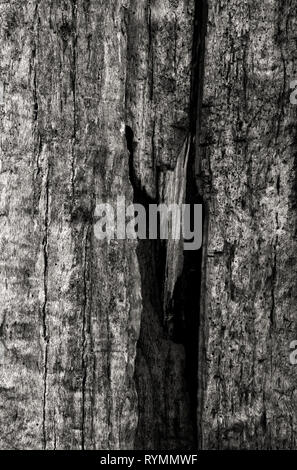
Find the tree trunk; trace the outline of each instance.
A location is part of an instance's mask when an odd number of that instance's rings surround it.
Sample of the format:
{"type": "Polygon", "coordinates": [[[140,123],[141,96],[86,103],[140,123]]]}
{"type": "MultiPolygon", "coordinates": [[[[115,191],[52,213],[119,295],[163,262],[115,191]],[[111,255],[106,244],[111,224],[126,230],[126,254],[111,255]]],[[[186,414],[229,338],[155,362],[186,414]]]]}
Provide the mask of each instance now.
{"type": "Polygon", "coordinates": [[[257,448],[296,448],[296,415],[294,408],[296,369],[289,363],[290,343],[294,338],[297,261],[296,224],[296,111],[289,98],[296,62],[294,35],[296,0],[255,0],[252,7],[237,0],[163,0],[17,0],[0,4],[0,111],[1,133],[0,200],[0,449],[134,449],[257,448]],[[162,240],[98,240],[95,234],[97,204],[104,202],[115,205],[118,195],[147,209],[151,203],[202,203],[204,208],[203,250],[183,252],[182,245],[162,240]]]}

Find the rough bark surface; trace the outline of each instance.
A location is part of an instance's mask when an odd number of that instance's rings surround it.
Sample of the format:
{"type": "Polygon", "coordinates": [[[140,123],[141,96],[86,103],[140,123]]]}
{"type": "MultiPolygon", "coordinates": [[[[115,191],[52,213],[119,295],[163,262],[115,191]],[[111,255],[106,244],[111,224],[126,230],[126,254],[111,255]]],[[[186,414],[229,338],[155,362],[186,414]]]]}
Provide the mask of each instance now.
{"type": "Polygon", "coordinates": [[[1,448],[95,449],[133,448],[137,416],[137,401],[133,377],[135,356],[141,315],[141,285],[135,246],[132,242],[118,241],[102,244],[93,236],[94,210],[97,201],[114,201],[119,193],[132,200],[125,132],[125,83],[127,58],[124,2],[78,1],[18,1],[1,4],[1,80],[4,85],[1,130],[2,165],[1,170],[1,340],[3,351],[1,358],[1,448]]]}
{"type": "Polygon", "coordinates": [[[295,369],[289,362],[289,344],[297,338],[294,321],[297,302],[296,183],[296,108],[289,102],[290,82],[296,69],[296,0],[208,0],[16,0],[0,3],[0,449],[180,449],[211,448],[296,448],[295,369]],[[139,204],[186,202],[204,204],[204,229],[203,252],[183,253],[182,244],[162,241],[128,240],[99,241],[94,234],[96,205],[101,202],[115,203],[118,195],[139,204]]]}
{"type": "Polygon", "coordinates": [[[186,386],[183,376],[185,349],[169,341],[163,330],[161,293],[158,307],[149,304],[157,295],[152,286],[157,286],[156,273],[157,255],[152,255],[150,245],[137,248],[137,242],[123,241],[99,242],[94,236],[94,211],[97,202],[115,202],[118,195],[125,195],[127,202],[148,197],[159,199],[158,181],[174,169],[187,135],[191,69],[193,2],[105,1],[66,0],[62,2],[41,0],[1,3],[1,278],[1,421],[1,448],[88,449],[133,448],[137,431],[139,445],[175,447],[193,441],[186,386]],[[139,335],[141,317],[144,317],[136,375],[140,404],[137,400],[134,377],[136,346],[139,335]],[[144,255],[147,264],[140,267],[144,255]]]}
{"type": "Polygon", "coordinates": [[[205,58],[204,97],[202,107],[200,146],[198,162],[198,180],[207,208],[208,232],[205,244],[200,332],[200,363],[202,367],[199,379],[199,409],[200,445],[204,448],[273,448],[296,448],[296,369],[289,361],[290,343],[296,337],[296,254],[296,107],[290,103],[290,82],[296,73],[296,1],[210,1],[209,6],[205,58]]]}

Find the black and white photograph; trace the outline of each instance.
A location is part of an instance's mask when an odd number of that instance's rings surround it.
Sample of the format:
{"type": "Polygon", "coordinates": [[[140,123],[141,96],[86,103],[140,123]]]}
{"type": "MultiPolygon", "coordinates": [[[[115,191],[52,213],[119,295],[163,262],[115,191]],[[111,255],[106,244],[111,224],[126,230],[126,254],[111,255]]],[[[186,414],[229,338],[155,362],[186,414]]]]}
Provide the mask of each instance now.
{"type": "Polygon", "coordinates": [[[24,455],[73,456],[83,464],[89,456],[94,460],[89,469],[111,464],[131,468],[142,465],[194,465],[205,469],[206,455],[217,455],[219,464],[244,450],[247,457],[266,451],[297,451],[297,0],[0,0],[0,451],[28,451],[24,455]]]}

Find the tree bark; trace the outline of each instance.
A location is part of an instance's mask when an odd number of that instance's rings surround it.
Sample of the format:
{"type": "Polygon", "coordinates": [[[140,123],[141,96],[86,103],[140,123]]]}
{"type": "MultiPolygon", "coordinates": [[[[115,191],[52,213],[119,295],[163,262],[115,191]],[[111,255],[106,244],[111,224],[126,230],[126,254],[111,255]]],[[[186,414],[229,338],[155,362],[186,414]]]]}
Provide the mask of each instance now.
{"type": "Polygon", "coordinates": [[[200,146],[197,164],[200,184],[207,210],[207,238],[204,242],[203,282],[201,303],[200,344],[199,408],[200,446],[204,448],[287,449],[296,448],[296,422],[295,399],[296,369],[289,361],[291,341],[295,339],[296,295],[296,107],[290,103],[290,81],[295,78],[297,53],[294,41],[296,22],[296,1],[255,1],[252,5],[248,2],[210,0],[205,55],[204,97],[202,107],[200,146]]]}
{"type": "Polygon", "coordinates": [[[294,35],[296,0],[254,0],[253,5],[237,0],[109,0],[14,0],[0,5],[0,123],[1,127],[0,208],[0,449],[179,449],[212,448],[296,448],[296,415],[294,408],[296,369],[289,363],[290,341],[295,340],[296,274],[296,109],[290,102],[290,80],[295,78],[296,54],[294,35]],[[98,240],[95,235],[96,207],[100,202],[115,204],[118,196],[147,208],[153,203],[202,203],[204,208],[203,250],[183,253],[182,244],[156,240],[98,240]]]}

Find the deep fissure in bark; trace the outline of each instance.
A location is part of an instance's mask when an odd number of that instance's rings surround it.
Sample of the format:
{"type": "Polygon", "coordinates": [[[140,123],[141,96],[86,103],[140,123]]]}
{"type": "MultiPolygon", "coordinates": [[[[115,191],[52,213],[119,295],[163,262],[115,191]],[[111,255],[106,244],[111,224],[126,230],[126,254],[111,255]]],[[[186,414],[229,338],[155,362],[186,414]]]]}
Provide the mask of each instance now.
{"type": "Polygon", "coordinates": [[[203,283],[206,275],[203,260],[206,251],[207,239],[206,235],[208,222],[207,211],[207,202],[204,197],[203,190],[199,184],[199,153],[201,122],[201,111],[203,96],[204,74],[205,40],[208,16],[208,0],[198,0],[195,4],[195,10],[193,40],[193,57],[192,82],[190,108],[191,145],[187,176],[186,201],[191,204],[203,204],[203,234],[202,247],[199,251],[191,252],[185,252],[184,270],[183,274],[185,287],[184,294],[184,307],[188,312],[186,326],[186,353],[188,358],[186,372],[190,384],[192,412],[195,420],[195,441],[198,446],[199,438],[199,418],[200,396],[199,392],[202,367],[203,357],[200,353],[201,343],[201,311],[203,291],[203,283]]]}
{"type": "MultiPolygon", "coordinates": [[[[149,234],[149,204],[157,204],[157,199],[153,199],[147,195],[136,175],[134,163],[134,133],[130,126],[126,126],[125,132],[126,134],[127,148],[129,152],[129,176],[133,191],[133,200],[134,204],[140,204],[145,208],[147,217],[146,224],[146,228],[147,240],[138,240],[137,254],[141,276],[142,292],[144,311],[147,309],[148,315],[143,315],[135,368],[135,381],[138,394],[138,412],[139,424],[136,437],[135,447],[140,449],[147,448],[153,449],[157,444],[162,442],[162,431],[157,424],[159,420],[153,408],[153,414],[146,415],[147,410],[144,402],[143,404],[140,382],[147,379],[139,362],[139,355],[149,356],[151,348],[154,348],[154,342],[160,340],[162,325],[163,314],[162,309],[162,297],[166,259],[166,252],[164,248],[164,243],[160,240],[150,240],[148,236],[149,234]],[[152,427],[151,436],[148,436],[142,425],[146,422],[149,416],[150,423],[145,423],[152,427]],[[148,331],[158,329],[156,337],[147,338],[148,331]],[[151,309],[146,307],[151,305],[151,309]]],[[[156,383],[156,378],[153,382],[152,389],[154,397],[153,400],[156,404],[162,399],[158,394],[160,390],[154,388],[156,383]]]]}
{"type": "MultiPolygon", "coordinates": [[[[135,448],[160,448],[193,449],[197,447],[198,437],[197,412],[198,408],[198,367],[200,296],[200,288],[202,276],[202,250],[194,251],[184,251],[183,255],[184,259],[182,272],[176,283],[170,306],[173,323],[169,331],[164,321],[165,315],[163,304],[164,286],[166,271],[166,243],[162,240],[139,240],[137,252],[142,281],[143,313],[135,369],[135,379],[139,403],[139,420],[135,444],[135,448]],[[181,357],[183,365],[174,379],[179,381],[183,394],[178,399],[188,422],[182,424],[182,417],[177,413],[175,400],[171,401],[167,397],[173,392],[170,388],[170,381],[166,379],[173,373],[170,369],[174,360],[181,357]]],[[[189,204],[204,204],[202,189],[197,186],[196,174],[199,167],[199,150],[200,112],[203,84],[204,41],[206,29],[207,13],[207,4],[205,0],[196,2],[193,36],[192,82],[189,112],[190,120],[190,152],[188,164],[185,202],[189,204]]],[[[127,147],[130,155],[129,162],[130,181],[134,192],[134,203],[142,204],[148,212],[149,203],[161,203],[158,190],[156,201],[149,197],[136,176],[134,161],[134,133],[130,126],[126,126],[127,147]]],[[[156,171],[156,183],[158,189],[159,175],[156,171]]]]}

